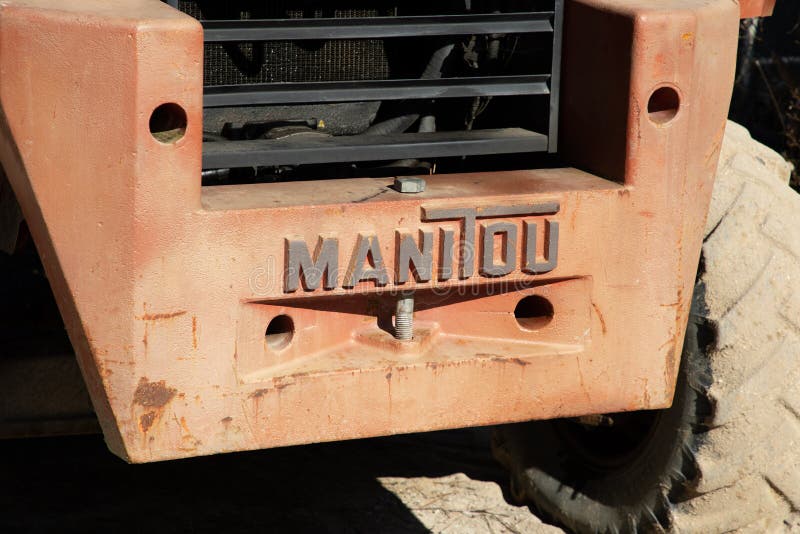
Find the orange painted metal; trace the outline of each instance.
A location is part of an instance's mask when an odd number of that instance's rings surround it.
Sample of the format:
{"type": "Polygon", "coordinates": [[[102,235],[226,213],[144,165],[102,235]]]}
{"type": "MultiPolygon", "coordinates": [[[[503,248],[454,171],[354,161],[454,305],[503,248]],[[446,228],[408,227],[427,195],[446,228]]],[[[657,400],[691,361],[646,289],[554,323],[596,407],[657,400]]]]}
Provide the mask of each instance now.
{"type": "Polygon", "coordinates": [[[775,6],[776,0],[739,0],[741,11],[741,17],[746,18],[763,17],[772,15],[775,6]]]}
{"type": "Polygon", "coordinates": [[[405,196],[390,189],[391,180],[371,179],[201,188],[202,30],[198,22],[155,0],[5,0],[0,3],[0,157],[42,257],[111,450],[132,463],[311,442],[667,406],[671,402],[702,235],[733,80],[739,7],[728,0],[575,0],[567,1],[560,147],[571,168],[427,177],[427,192],[405,196]],[[433,235],[434,281],[401,285],[416,290],[416,338],[408,344],[393,339],[388,325],[396,297],[398,236],[410,235],[419,245],[425,232],[433,235]],[[285,274],[287,242],[304,243],[311,255],[321,239],[336,239],[340,269],[331,289],[287,291],[285,274]],[[383,288],[370,281],[343,288],[359,238],[379,249],[390,282],[383,288]],[[148,126],[152,111],[165,102],[179,104],[189,118],[185,136],[169,144],[154,139],[148,126]],[[553,222],[559,227],[557,267],[540,275],[523,272],[525,231],[538,231],[536,260],[544,263],[555,239],[553,222]],[[433,217],[445,209],[475,210],[483,215],[474,222],[477,259],[456,253],[469,224],[433,217]],[[550,300],[554,317],[519,325],[513,311],[521,299],[533,294],[550,300]],[[500,250],[514,233],[515,268],[506,276],[486,277],[486,264],[507,261],[500,250]],[[291,317],[293,338],[265,338],[268,323],[280,314],[291,317]],[[558,203],[558,209],[543,214],[503,215],[521,208],[558,203]],[[498,227],[505,239],[489,239],[488,261],[479,245],[498,227]],[[454,259],[448,264],[447,235],[456,236],[454,259]],[[465,258],[475,271],[460,279],[465,258]],[[456,272],[440,284],[449,265],[456,272]]]}

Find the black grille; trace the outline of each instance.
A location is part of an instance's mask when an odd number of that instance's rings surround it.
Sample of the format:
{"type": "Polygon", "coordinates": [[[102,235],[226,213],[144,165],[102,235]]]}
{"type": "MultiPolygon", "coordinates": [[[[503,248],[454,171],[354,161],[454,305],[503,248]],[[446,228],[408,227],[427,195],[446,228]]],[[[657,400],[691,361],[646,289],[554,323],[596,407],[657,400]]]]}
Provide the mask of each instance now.
{"type": "MultiPolygon", "coordinates": [[[[319,42],[270,41],[219,44],[210,42],[205,47],[204,70],[205,83],[209,86],[285,82],[309,82],[383,79],[389,77],[389,67],[382,40],[332,40],[319,42]]],[[[385,16],[394,16],[396,8],[323,9],[318,7],[309,9],[289,7],[290,2],[267,2],[241,7],[217,1],[190,1],[182,0],[178,6],[181,10],[201,21],[228,20],[252,20],[322,18],[361,18],[385,16]]]]}
{"type": "Polygon", "coordinates": [[[263,43],[229,44],[211,44],[207,47],[204,65],[204,75],[207,86],[284,82],[308,82],[383,79],[389,76],[388,63],[382,43],[374,40],[363,42],[343,40],[326,42],[320,46],[309,46],[283,41],[263,43]]]}
{"type": "Polygon", "coordinates": [[[302,135],[225,140],[219,137],[204,143],[203,169],[292,166],[314,164],[556,151],[562,0],[493,0],[409,2],[395,5],[385,0],[338,2],[338,8],[319,0],[244,1],[174,0],[169,3],[202,21],[205,31],[205,104],[208,116],[232,109],[235,116],[254,116],[253,109],[278,110],[271,116],[291,115],[293,121],[325,109],[343,116],[357,109],[377,112],[377,117],[362,119],[377,122],[409,111],[423,117],[435,106],[438,126],[436,132],[408,133],[416,128],[377,133],[345,127],[338,130],[362,135],[328,135],[337,129],[302,135]],[[429,57],[448,43],[456,47],[456,66],[443,77],[422,75],[429,57]],[[508,58],[486,67],[469,58],[482,58],[481,43],[499,43],[508,58]],[[475,110],[483,111],[491,103],[492,113],[476,121],[475,110]],[[466,121],[458,114],[471,107],[473,115],[466,121]]]}

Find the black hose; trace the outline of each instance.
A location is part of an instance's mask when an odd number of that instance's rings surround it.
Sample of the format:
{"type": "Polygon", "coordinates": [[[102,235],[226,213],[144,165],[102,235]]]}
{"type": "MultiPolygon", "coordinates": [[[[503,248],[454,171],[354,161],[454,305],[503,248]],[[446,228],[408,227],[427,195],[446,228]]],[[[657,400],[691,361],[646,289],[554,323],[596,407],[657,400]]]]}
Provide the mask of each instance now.
{"type": "MultiPolygon", "coordinates": [[[[365,131],[365,135],[384,135],[404,132],[420,118],[421,113],[412,113],[403,115],[389,119],[373,125],[365,131]]],[[[421,79],[438,79],[442,77],[442,69],[445,61],[452,52],[455,44],[448,44],[438,49],[431,57],[421,76],[421,79]]],[[[435,131],[435,117],[426,115],[420,125],[420,132],[431,132],[435,131]],[[434,129],[430,130],[432,124],[434,129]],[[430,116],[433,120],[428,119],[430,116]]]]}
{"type": "Polygon", "coordinates": [[[365,135],[384,135],[403,132],[408,129],[411,125],[419,119],[419,114],[406,114],[389,119],[373,125],[365,131],[365,135]]]}
{"type": "Polygon", "coordinates": [[[453,44],[449,44],[440,48],[433,54],[421,76],[422,79],[438,79],[442,77],[442,69],[445,61],[452,52],[455,45],[453,44]]]}

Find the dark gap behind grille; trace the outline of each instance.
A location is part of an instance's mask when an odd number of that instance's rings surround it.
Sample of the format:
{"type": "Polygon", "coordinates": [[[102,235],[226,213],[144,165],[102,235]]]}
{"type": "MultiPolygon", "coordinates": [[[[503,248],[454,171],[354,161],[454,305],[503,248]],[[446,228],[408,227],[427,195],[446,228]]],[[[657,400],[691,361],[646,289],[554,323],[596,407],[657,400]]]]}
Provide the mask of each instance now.
{"type": "MultiPolygon", "coordinates": [[[[266,84],[418,79],[432,53],[459,36],[415,36],[374,39],[209,42],[205,43],[204,86],[212,87],[237,86],[266,84]]],[[[179,0],[178,8],[201,21],[228,21],[306,19],[337,19],[540,12],[554,12],[562,0],[472,0],[470,10],[466,11],[464,0],[425,1],[349,0],[335,1],[305,0],[250,1],[246,0],[179,0]]],[[[452,158],[453,150],[443,150],[439,157],[427,157],[431,165],[438,162],[440,173],[527,167],[552,165],[533,152],[554,150],[557,114],[550,111],[551,106],[557,109],[558,77],[547,83],[556,90],[556,95],[496,96],[491,103],[491,111],[477,120],[465,144],[476,148],[462,151],[467,157],[452,158]],[[544,133],[544,141],[517,143],[526,153],[495,156],[475,143],[483,136],[502,152],[502,146],[488,140],[515,132],[544,133]]],[[[282,120],[325,119],[327,135],[360,135],[368,125],[414,109],[434,109],[422,101],[396,99],[381,102],[345,102],[330,104],[319,102],[255,106],[213,107],[206,109],[205,127],[214,130],[228,120],[238,124],[248,120],[282,120]]],[[[280,165],[300,166],[289,172],[286,167],[275,167],[266,181],[378,175],[372,173],[398,154],[396,148],[388,149],[377,137],[374,151],[367,148],[354,152],[352,163],[309,164],[315,159],[293,156],[280,165]],[[383,163],[376,156],[385,153],[387,157],[383,163]]],[[[554,56],[560,55],[560,27],[551,33],[527,33],[517,35],[514,55],[501,72],[483,69],[478,76],[520,76],[551,73],[554,56]]],[[[438,126],[436,136],[444,136],[464,130],[464,109],[473,98],[437,98],[435,105],[438,126]]],[[[326,140],[300,135],[295,142],[256,140],[262,151],[294,150],[298,146],[308,145],[306,154],[311,156],[314,144],[326,140]]],[[[405,133],[396,135],[397,143],[414,143],[416,124],[405,133]]],[[[219,159],[232,167],[252,165],[247,158],[219,159]]],[[[477,76],[462,68],[451,70],[446,77],[477,76]]],[[[406,158],[422,157],[409,147],[406,158]]],[[[257,167],[248,167],[257,174],[250,179],[261,182],[257,167]]],[[[204,170],[218,167],[206,165],[206,147],[204,142],[204,170]]],[[[428,154],[438,151],[429,147],[422,151],[428,154]]],[[[512,43],[506,39],[502,45],[509,48],[512,43]]],[[[551,22],[557,27],[558,17],[551,22]]]]}

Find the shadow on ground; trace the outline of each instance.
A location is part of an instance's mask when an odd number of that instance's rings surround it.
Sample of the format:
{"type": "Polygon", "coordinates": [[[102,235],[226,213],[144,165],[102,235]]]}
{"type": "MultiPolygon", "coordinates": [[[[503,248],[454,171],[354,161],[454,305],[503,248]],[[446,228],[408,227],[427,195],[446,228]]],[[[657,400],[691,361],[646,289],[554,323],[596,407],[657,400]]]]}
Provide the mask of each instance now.
{"type": "Polygon", "coordinates": [[[100,435],[0,442],[0,471],[4,483],[0,492],[0,532],[340,532],[393,532],[412,533],[429,531],[398,498],[380,484],[378,477],[439,477],[463,472],[471,479],[505,484],[505,475],[489,454],[489,430],[475,429],[296,447],[145,465],[128,465],[109,453],[100,435]]]}

